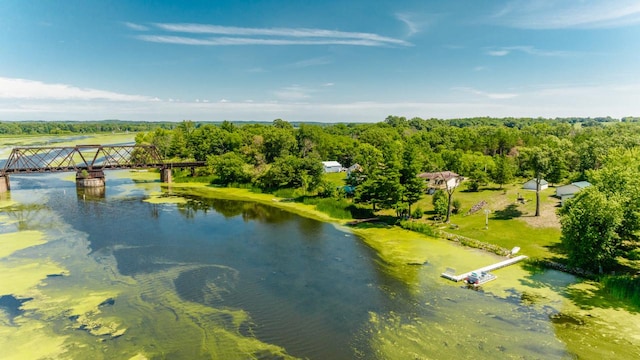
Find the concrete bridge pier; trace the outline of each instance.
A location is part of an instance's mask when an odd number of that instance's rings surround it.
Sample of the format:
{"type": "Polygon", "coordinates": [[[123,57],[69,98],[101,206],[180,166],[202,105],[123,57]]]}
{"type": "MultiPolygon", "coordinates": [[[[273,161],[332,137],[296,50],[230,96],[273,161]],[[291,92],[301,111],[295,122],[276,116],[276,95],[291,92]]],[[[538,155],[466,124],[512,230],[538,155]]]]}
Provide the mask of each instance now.
{"type": "Polygon", "coordinates": [[[76,173],[76,186],[82,188],[97,188],[105,186],[105,176],[103,170],[81,170],[76,173]]]}
{"type": "Polygon", "coordinates": [[[166,183],[172,183],[172,169],[170,168],[163,168],[162,167],[160,176],[161,178],[161,182],[166,183]]]}
{"type": "Polygon", "coordinates": [[[0,193],[4,193],[10,190],[10,184],[9,175],[5,175],[0,175],[0,193]]]}

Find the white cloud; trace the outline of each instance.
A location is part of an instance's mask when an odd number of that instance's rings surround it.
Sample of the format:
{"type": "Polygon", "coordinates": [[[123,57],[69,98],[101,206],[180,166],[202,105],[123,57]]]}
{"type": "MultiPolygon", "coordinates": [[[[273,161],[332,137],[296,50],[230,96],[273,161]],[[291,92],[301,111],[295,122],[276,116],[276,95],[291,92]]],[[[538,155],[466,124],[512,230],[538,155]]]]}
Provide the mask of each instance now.
{"type": "Polygon", "coordinates": [[[149,42],[188,45],[213,46],[250,45],[270,45],[274,46],[293,45],[335,45],[372,46],[381,46],[386,44],[375,41],[364,39],[275,39],[253,38],[230,37],[197,38],[177,36],[155,35],[139,35],[134,38],[149,42]]]}
{"type": "Polygon", "coordinates": [[[318,58],[313,58],[299,61],[285,66],[288,66],[286,67],[299,68],[304,68],[316,66],[327,65],[332,63],[333,61],[328,57],[316,57],[318,58]]]}
{"type": "Polygon", "coordinates": [[[411,14],[405,13],[397,13],[395,17],[406,25],[408,29],[408,33],[407,36],[411,36],[419,32],[420,32],[421,28],[420,24],[417,23],[411,14]]]}
{"type": "Polygon", "coordinates": [[[326,87],[330,87],[335,85],[334,83],[330,82],[326,83],[325,82],[322,86],[326,87]]]}
{"type": "Polygon", "coordinates": [[[342,45],[365,46],[410,46],[411,44],[403,40],[371,33],[353,32],[348,32],[333,30],[302,28],[248,28],[201,24],[163,23],[154,23],[154,29],[165,33],[149,35],[138,35],[134,37],[140,40],[150,42],[190,45],[211,46],[240,45],[342,45]],[[172,35],[171,33],[182,33],[188,35],[182,36],[172,35]],[[223,35],[207,37],[202,35],[223,35]]]}
{"type": "Polygon", "coordinates": [[[504,50],[487,50],[487,55],[499,57],[508,55],[511,52],[508,50],[502,49],[504,50]]]}
{"type": "Polygon", "coordinates": [[[513,0],[495,12],[490,21],[515,28],[536,29],[590,28],[606,28],[621,27],[640,24],[640,3],[636,0],[550,0],[513,0]]]}
{"type": "Polygon", "coordinates": [[[289,101],[300,101],[308,99],[311,97],[310,94],[312,90],[302,87],[298,85],[292,85],[272,92],[279,99],[289,101]]]}
{"type": "Polygon", "coordinates": [[[133,30],[140,31],[147,31],[150,29],[146,26],[134,23],[128,22],[124,22],[124,25],[129,28],[133,30]]]}
{"type": "Polygon", "coordinates": [[[518,94],[512,93],[492,93],[478,90],[473,88],[467,87],[456,87],[451,90],[461,91],[477,95],[491,99],[497,100],[508,99],[514,98],[518,96],[518,94]]]}
{"type": "Polygon", "coordinates": [[[119,101],[154,101],[158,100],[147,96],[123,94],[102,90],[87,88],[79,88],[71,85],[63,84],[50,84],[37,81],[22,79],[0,77],[0,99],[38,99],[61,100],[96,100],[119,101]]]}
{"type": "Polygon", "coordinates": [[[541,56],[548,57],[560,57],[569,56],[573,54],[572,52],[560,50],[544,50],[536,48],[535,47],[526,45],[526,46],[520,46],[499,47],[487,49],[486,52],[487,55],[499,57],[508,55],[515,51],[531,55],[541,56]]]}

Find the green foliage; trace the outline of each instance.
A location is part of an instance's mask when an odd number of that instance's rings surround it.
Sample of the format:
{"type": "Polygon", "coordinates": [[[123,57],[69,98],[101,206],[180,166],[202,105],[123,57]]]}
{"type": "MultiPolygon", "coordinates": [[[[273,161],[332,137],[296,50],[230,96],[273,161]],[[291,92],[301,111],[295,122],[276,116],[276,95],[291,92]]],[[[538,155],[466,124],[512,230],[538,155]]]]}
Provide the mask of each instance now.
{"type": "Polygon", "coordinates": [[[217,177],[215,182],[220,184],[227,185],[231,183],[245,183],[250,181],[251,177],[249,173],[244,170],[245,164],[244,159],[236,153],[230,152],[222,155],[214,156],[209,156],[207,159],[207,165],[212,167],[214,173],[217,177]]]}
{"type": "Polygon", "coordinates": [[[432,226],[426,223],[421,222],[407,221],[406,220],[399,223],[402,228],[413,231],[417,232],[433,237],[438,237],[438,231],[432,226]]]}
{"type": "Polygon", "coordinates": [[[448,211],[448,200],[447,195],[444,191],[440,190],[436,190],[432,198],[432,205],[433,203],[435,213],[440,216],[446,216],[448,211]]]}
{"type": "Polygon", "coordinates": [[[471,175],[471,179],[465,183],[469,191],[476,192],[479,190],[480,186],[484,186],[488,183],[489,177],[487,173],[485,171],[478,169],[479,170],[474,170],[472,174],[471,175]]]}
{"type": "Polygon", "coordinates": [[[413,218],[417,219],[421,219],[423,217],[424,213],[424,211],[419,207],[418,207],[413,211],[412,216],[413,218]]]}
{"type": "Polygon", "coordinates": [[[454,199],[452,202],[452,211],[455,215],[456,214],[460,213],[462,202],[458,199],[454,199]]]}
{"type": "Polygon", "coordinates": [[[304,192],[314,190],[319,186],[322,181],[323,168],[320,161],[310,158],[306,158],[302,159],[292,155],[278,158],[264,174],[257,180],[256,184],[261,188],[267,190],[273,190],[283,188],[303,188],[304,192]]]}
{"type": "Polygon", "coordinates": [[[512,158],[504,155],[495,157],[494,161],[495,165],[494,169],[490,173],[490,179],[497,184],[499,184],[501,189],[504,184],[507,184],[513,181],[515,172],[515,166],[514,162],[512,158]]]}
{"type": "Polygon", "coordinates": [[[605,291],[618,299],[627,301],[640,308],[640,277],[634,276],[624,275],[622,276],[606,276],[601,279],[605,291]]]}
{"type": "Polygon", "coordinates": [[[618,232],[623,219],[623,209],[621,203],[614,197],[610,198],[593,186],[580,191],[574,198],[567,201],[560,211],[560,219],[562,226],[561,242],[566,250],[569,263],[573,266],[587,270],[594,271],[606,270],[615,264],[615,258],[619,253],[621,242],[618,232]]]}

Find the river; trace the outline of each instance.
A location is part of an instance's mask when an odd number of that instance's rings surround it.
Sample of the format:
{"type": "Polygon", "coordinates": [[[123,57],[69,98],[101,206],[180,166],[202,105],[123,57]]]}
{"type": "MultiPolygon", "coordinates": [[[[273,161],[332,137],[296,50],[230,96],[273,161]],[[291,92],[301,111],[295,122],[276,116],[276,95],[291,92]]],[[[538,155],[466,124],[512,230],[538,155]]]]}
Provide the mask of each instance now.
{"type": "MultiPolygon", "coordinates": [[[[424,265],[395,263],[346,229],[293,214],[261,203],[198,197],[187,189],[161,190],[159,183],[149,176],[121,171],[107,172],[106,193],[78,192],[67,174],[13,176],[11,192],[0,202],[0,269],[4,275],[0,283],[0,359],[40,358],[151,359],[272,359],[295,358],[322,359],[373,359],[508,358],[541,359],[632,357],[639,354],[637,339],[613,339],[618,329],[603,332],[606,311],[622,311],[608,305],[596,310],[588,298],[579,303],[572,293],[580,285],[574,277],[554,271],[539,271],[516,266],[498,271],[498,280],[477,292],[443,280],[437,275],[448,266],[466,267],[494,262],[497,257],[436,240],[430,243],[420,240],[428,260],[424,265]]],[[[636,311],[618,315],[638,317],[636,311]]]]}

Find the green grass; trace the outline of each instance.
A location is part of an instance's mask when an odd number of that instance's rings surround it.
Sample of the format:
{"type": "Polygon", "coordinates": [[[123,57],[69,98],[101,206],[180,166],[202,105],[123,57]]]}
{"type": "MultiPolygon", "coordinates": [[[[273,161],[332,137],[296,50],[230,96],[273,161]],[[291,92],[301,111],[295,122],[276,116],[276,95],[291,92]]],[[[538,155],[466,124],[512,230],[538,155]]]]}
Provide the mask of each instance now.
{"type": "Polygon", "coordinates": [[[323,175],[323,179],[328,182],[332,184],[335,187],[341,187],[346,185],[345,181],[346,179],[346,173],[344,172],[338,172],[336,173],[326,173],[323,175]]]}
{"type": "MultiPolygon", "coordinates": [[[[441,229],[446,232],[463,236],[499,246],[508,249],[518,246],[523,254],[535,258],[550,259],[562,256],[556,252],[560,239],[561,232],[554,217],[548,215],[550,211],[555,211],[555,204],[559,201],[552,196],[555,192],[555,188],[550,188],[541,192],[541,205],[547,209],[547,217],[539,218],[534,218],[535,208],[535,192],[523,190],[519,184],[506,186],[499,190],[497,186],[487,189],[483,188],[477,192],[469,192],[463,191],[464,187],[456,190],[453,197],[461,202],[461,212],[451,216],[450,225],[441,224],[441,229]],[[485,208],[473,214],[465,215],[473,206],[483,200],[487,202],[485,208]],[[485,229],[485,218],[484,209],[490,209],[488,229],[485,229]],[[526,199],[525,204],[515,203],[519,194],[526,199]],[[539,223],[535,226],[531,226],[526,220],[539,223]]],[[[423,199],[414,206],[419,206],[427,212],[426,218],[430,218],[434,207],[431,203],[432,196],[426,194],[423,199]]]]}
{"type": "Polygon", "coordinates": [[[607,276],[601,279],[603,285],[605,290],[614,297],[618,299],[627,301],[640,309],[640,277],[635,277],[626,275],[624,276],[607,276]]]}

